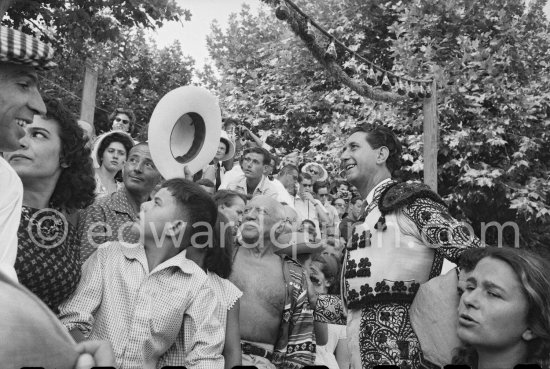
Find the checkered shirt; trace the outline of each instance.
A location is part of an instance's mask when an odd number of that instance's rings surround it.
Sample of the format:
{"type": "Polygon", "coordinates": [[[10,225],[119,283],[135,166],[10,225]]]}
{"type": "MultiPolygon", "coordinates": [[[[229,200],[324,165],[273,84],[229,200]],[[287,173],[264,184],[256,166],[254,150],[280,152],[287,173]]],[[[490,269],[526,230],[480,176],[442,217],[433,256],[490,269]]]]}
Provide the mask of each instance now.
{"type": "Polygon", "coordinates": [[[82,279],[74,294],[60,306],[59,318],[68,330],[78,329],[88,338],[94,340],[107,340],[113,347],[118,369],[162,368],[166,362],[177,363],[191,369],[221,369],[225,366],[222,354],[224,339],[224,332],[218,319],[220,304],[206,274],[198,265],[185,258],[184,251],[162,263],[150,272],[143,245],[123,243],[115,241],[93,253],[83,266],[82,279]]]}
{"type": "Polygon", "coordinates": [[[125,187],[123,186],[115,192],[109,195],[97,198],[94,203],[81,212],[77,227],[78,229],[78,237],[80,241],[81,261],[83,264],[99,246],[111,241],[115,241],[131,243],[137,243],[139,240],[139,235],[132,230],[132,224],[137,220],[138,212],[131,206],[125,187]]]}
{"type": "Polygon", "coordinates": [[[13,29],[4,26],[0,26],[0,61],[18,64],[22,64],[34,67],[39,70],[45,70],[54,68],[58,65],[52,61],[54,54],[54,49],[49,45],[40,41],[36,38],[13,29]]]}

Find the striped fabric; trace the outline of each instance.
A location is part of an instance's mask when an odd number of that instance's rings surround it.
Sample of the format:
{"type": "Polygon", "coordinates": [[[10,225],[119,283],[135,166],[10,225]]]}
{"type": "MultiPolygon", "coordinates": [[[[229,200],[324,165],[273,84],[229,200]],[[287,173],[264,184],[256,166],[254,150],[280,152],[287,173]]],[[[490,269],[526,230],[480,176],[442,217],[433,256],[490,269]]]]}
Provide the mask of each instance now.
{"type": "Polygon", "coordinates": [[[0,25],[0,61],[27,65],[34,67],[39,70],[45,70],[57,67],[56,63],[52,61],[54,53],[53,48],[49,45],[40,41],[36,38],[16,30],[11,29],[0,25]]]}
{"type": "Polygon", "coordinates": [[[279,369],[299,369],[305,366],[310,366],[314,364],[315,358],[316,345],[313,324],[313,312],[308,304],[306,274],[300,264],[285,256],[283,256],[284,263],[283,270],[285,282],[287,288],[284,308],[283,313],[283,319],[279,328],[279,336],[274,349],[273,363],[279,369]]]}

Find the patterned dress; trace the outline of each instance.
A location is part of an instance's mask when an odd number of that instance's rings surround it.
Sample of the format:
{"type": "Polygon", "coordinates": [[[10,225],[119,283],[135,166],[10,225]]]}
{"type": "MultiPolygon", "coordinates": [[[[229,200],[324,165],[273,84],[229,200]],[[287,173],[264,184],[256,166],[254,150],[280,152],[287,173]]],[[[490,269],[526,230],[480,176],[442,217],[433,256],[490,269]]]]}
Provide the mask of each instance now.
{"type": "Polygon", "coordinates": [[[20,283],[26,287],[41,299],[54,313],[58,314],[58,306],[69,297],[76,288],[81,277],[80,258],[76,229],[58,210],[50,208],[38,209],[23,206],[20,224],[18,231],[18,250],[15,268],[20,283]]]}

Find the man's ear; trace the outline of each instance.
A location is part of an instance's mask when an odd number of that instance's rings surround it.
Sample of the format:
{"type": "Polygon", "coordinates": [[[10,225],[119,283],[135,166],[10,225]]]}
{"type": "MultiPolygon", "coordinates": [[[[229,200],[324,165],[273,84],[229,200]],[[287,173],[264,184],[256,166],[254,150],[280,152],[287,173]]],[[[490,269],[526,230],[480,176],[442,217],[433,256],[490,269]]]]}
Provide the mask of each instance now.
{"type": "Polygon", "coordinates": [[[533,331],[529,328],[527,328],[522,334],[522,339],[527,342],[532,340],[534,339],[538,337],[532,332],[533,331]]]}
{"type": "Polygon", "coordinates": [[[169,227],[168,230],[168,234],[171,236],[176,236],[185,231],[186,226],[186,222],[182,220],[176,220],[171,222],[169,227]]]}
{"type": "Polygon", "coordinates": [[[389,149],[385,146],[381,146],[378,153],[377,158],[376,160],[377,164],[382,164],[386,162],[389,156],[389,149]]]}

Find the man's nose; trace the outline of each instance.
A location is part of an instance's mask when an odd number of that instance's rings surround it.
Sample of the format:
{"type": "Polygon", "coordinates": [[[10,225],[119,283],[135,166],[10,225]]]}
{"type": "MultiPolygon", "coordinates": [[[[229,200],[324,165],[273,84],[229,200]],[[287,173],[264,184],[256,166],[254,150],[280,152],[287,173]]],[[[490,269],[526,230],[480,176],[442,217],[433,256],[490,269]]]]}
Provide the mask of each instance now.
{"type": "Polygon", "coordinates": [[[47,110],[45,104],[39,91],[38,92],[38,88],[34,87],[33,92],[29,101],[28,105],[35,115],[42,115],[46,114],[47,110]]]}

